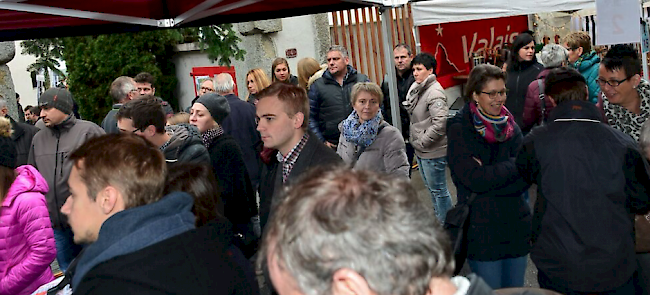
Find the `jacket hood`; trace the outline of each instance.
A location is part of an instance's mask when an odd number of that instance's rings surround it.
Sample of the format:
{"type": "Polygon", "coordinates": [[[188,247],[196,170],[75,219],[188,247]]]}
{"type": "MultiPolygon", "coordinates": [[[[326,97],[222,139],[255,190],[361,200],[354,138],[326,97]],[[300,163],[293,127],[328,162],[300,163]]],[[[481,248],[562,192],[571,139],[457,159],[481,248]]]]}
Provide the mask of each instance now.
{"type": "Polygon", "coordinates": [[[169,145],[165,148],[164,153],[168,160],[170,156],[173,159],[177,159],[181,151],[190,146],[196,144],[202,144],[201,136],[196,126],[184,123],[183,124],[173,125],[167,126],[165,129],[171,137],[169,145]]]}
{"type": "Polygon", "coordinates": [[[97,265],[115,257],[132,253],[195,228],[195,218],[191,210],[193,203],[193,199],[190,195],[180,192],[174,192],[153,203],[124,210],[115,214],[107,219],[101,226],[97,240],[92,244],[86,247],[83,254],[79,257],[76,269],[72,279],[72,286],[78,286],[85,274],[97,265]]]}
{"type": "Polygon", "coordinates": [[[15,169],[17,176],[8,191],[7,196],[3,202],[2,206],[10,206],[17,195],[29,192],[40,193],[44,195],[49,191],[49,188],[46,180],[41,175],[36,168],[30,165],[24,165],[15,169]]]}
{"type": "Polygon", "coordinates": [[[469,111],[469,102],[468,101],[452,118],[448,118],[446,127],[448,131],[450,127],[451,126],[458,123],[463,124],[463,122],[468,115],[469,111]]]}
{"type": "Polygon", "coordinates": [[[588,53],[581,56],[574,64],[574,68],[578,69],[578,71],[582,73],[596,64],[600,62],[600,58],[596,52],[592,51],[588,53]]]}

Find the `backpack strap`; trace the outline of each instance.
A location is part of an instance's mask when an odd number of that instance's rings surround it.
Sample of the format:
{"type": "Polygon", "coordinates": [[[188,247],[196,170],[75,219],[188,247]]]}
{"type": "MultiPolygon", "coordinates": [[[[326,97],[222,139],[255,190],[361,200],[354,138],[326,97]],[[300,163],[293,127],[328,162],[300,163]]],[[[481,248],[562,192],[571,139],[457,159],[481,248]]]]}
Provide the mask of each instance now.
{"type": "Polygon", "coordinates": [[[541,104],[541,114],[540,118],[539,125],[544,125],[546,108],[545,101],[544,84],[542,79],[537,79],[539,91],[539,97],[541,104]]]}
{"type": "MultiPolygon", "coordinates": [[[[353,159],[351,163],[351,167],[354,167],[359,159],[361,155],[366,149],[368,147],[364,146],[361,146],[354,155],[353,159]]],[[[383,125],[378,127],[377,136],[379,135],[382,130],[386,125],[383,125]]]]}

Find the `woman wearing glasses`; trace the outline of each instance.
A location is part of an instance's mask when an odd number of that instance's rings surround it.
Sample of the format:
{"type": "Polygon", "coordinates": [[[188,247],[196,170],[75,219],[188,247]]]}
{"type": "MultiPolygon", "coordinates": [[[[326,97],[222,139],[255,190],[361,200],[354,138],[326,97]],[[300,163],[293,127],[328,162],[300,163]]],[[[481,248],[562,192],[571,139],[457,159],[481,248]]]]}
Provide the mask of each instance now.
{"type": "Polygon", "coordinates": [[[457,188],[457,198],[459,203],[468,202],[471,195],[476,194],[470,206],[469,227],[467,232],[468,248],[468,262],[473,272],[482,277],[493,289],[523,286],[531,233],[531,215],[529,207],[520,195],[529,187],[520,176],[514,162],[518,150],[522,142],[522,134],[512,115],[505,106],[507,92],[504,72],[498,67],[491,65],[480,65],[471,70],[465,90],[465,99],[467,103],[447,124],[448,145],[448,156],[452,179],[457,188]]]}
{"type": "Polygon", "coordinates": [[[447,188],[445,169],[447,165],[447,139],[445,128],[449,110],[446,96],[442,87],[437,80],[435,73],[437,65],[435,58],[430,53],[420,53],[412,59],[411,64],[415,81],[411,86],[403,103],[410,117],[410,142],[414,148],[419,169],[424,183],[430,192],[436,216],[441,222],[445,220],[447,211],[452,207],[451,197],[447,188]]]}
{"type": "Polygon", "coordinates": [[[515,121],[520,127],[523,126],[523,114],[525,102],[525,97],[530,83],[535,80],[539,74],[544,68],[536,59],[535,52],[535,43],[533,37],[527,33],[523,33],[518,35],[513,43],[513,49],[510,59],[507,64],[507,75],[506,86],[509,90],[506,106],[514,117],[515,121]]]}
{"type": "Polygon", "coordinates": [[[638,141],[641,128],[644,123],[650,116],[650,84],[645,80],[641,78],[641,61],[636,49],[628,45],[614,45],[607,53],[600,64],[599,71],[599,76],[597,80],[603,95],[603,106],[607,121],[612,127],[621,131],[629,135],[638,141]]]}

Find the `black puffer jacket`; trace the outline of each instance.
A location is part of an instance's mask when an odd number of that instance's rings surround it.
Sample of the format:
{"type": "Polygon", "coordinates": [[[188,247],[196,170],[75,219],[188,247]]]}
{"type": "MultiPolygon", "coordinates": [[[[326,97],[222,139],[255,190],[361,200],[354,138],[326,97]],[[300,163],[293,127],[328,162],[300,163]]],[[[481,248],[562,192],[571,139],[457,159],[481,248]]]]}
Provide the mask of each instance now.
{"type": "Polygon", "coordinates": [[[645,162],[634,140],[625,134],[601,122],[600,111],[590,101],[568,101],[560,104],[551,113],[547,125],[535,129],[526,137],[522,151],[517,158],[517,166],[526,180],[539,186],[533,224],[534,247],[531,251],[531,257],[538,269],[556,284],[581,292],[602,292],[620,287],[630,279],[636,269],[634,245],[634,225],[631,213],[644,214],[650,209],[649,191],[650,181],[645,162]]]}
{"type": "Polygon", "coordinates": [[[521,131],[517,127],[514,135],[508,140],[502,143],[490,144],[477,132],[472,120],[468,104],[452,118],[447,121],[448,148],[447,153],[452,179],[457,188],[458,202],[466,202],[472,192],[478,193],[470,209],[468,240],[468,259],[482,261],[493,261],[501,259],[520,257],[528,254],[531,231],[531,215],[529,206],[520,195],[530,186],[520,176],[514,161],[522,141],[521,131]],[[479,159],[483,165],[478,164],[473,158],[479,159]]]}
{"type": "Polygon", "coordinates": [[[523,115],[525,102],[525,98],[527,93],[528,87],[532,81],[536,80],[538,75],[545,68],[535,60],[528,62],[521,62],[508,68],[507,73],[506,87],[508,91],[507,99],[505,105],[514,117],[516,122],[520,127],[523,126],[523,115]]]}
{"type": "Polygon", "coordinates": [[[17,166],[21,166],[28,163],[28,158],[32,142],[33,137],[40,129],[32,125],[25,123],[16,122],[13,118],[7,116],[11,123],[11,127],[13,131],[11,138],[16,145],[17,154],[16,163],[17,166]]]}
{"type": "Polygon", "coordinates": [[[169,144],[163,151],[167,164],[184,163],[189,163],[206,164],[210,162],[210,156],[201,139],[200,134],[195,126],[187,124],[181,124],[177,125],[166,126],[166,130],[171,136],[169,144]]]}
{"type": "Polygon", "coordinates": [[[339,140],[340,132],[337,125],[348,116],[352,111],[350,96],[352,88],[357,82],[365,82],[369,81],[368,76],[358,73],[353,67],[347,66],[348,73],[343,82],[342,86],[339,84],[329,71],[325,71],[322,77],[315,81],[311,86],[309,91],[310,109],[310,115],[309,126],[312,132],[322,141],[327,141],[337,146],[339,140]]]}

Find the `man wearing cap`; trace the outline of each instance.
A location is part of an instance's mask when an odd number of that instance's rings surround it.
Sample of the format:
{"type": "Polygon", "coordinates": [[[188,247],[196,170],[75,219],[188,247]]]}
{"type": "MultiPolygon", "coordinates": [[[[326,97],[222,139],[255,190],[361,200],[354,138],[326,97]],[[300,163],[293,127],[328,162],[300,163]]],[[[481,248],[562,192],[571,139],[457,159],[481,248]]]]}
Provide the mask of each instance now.
{"type": "Polygon", "coordinates": [[[41,130],[34,136],[29,154],[28,163],[37,168],[47,182],[50,189],[46,195],[47,205],[55,236],[57,252],[57,259],[61,270],[65,271],[70,263],[82,248],[74,243],[73,236],[65,216],[60,213],[60,209],[70,194],[67,182],[73,164],[67,158],[68,154],[80,146],[90,138],[104,134],[103,129],[94,123],[76,118],[73,114],[73,95],[65,88],[49,88],[39,99],[40,115],[43,119],[36,124],[41,130]]]}
{"type": "Polygon", "coordinates": [[[156,146],[162,151],[168,164],[183,163],[209,163],[210,159],[208,152],[202,142],[198,129],[194,126],[187,124],[182,124],[166,126],[166,115],[160,102],[153,95],[144,95],[139,99],[129,101],[120,107],[115,116],[119,132],[126,133],[132,133],[142,137],[156,146]]]}

